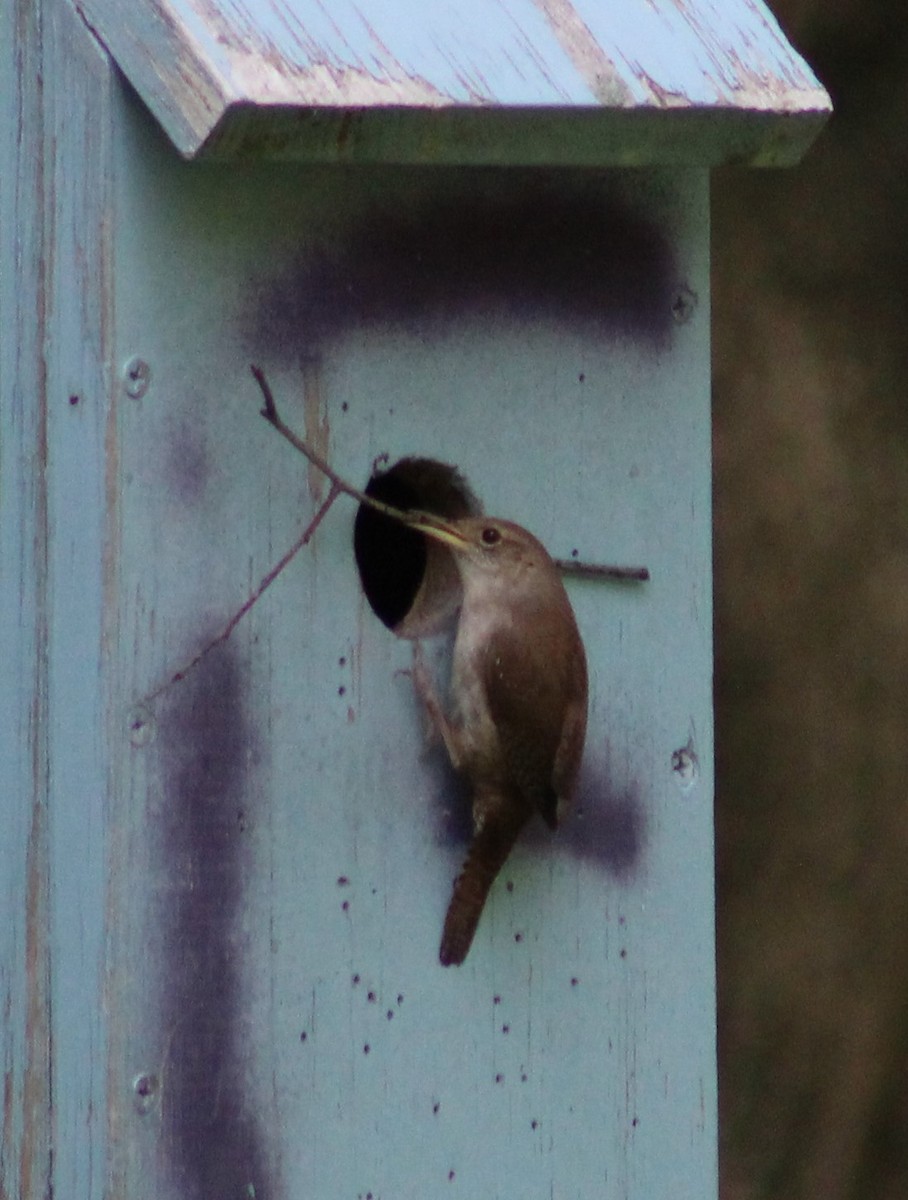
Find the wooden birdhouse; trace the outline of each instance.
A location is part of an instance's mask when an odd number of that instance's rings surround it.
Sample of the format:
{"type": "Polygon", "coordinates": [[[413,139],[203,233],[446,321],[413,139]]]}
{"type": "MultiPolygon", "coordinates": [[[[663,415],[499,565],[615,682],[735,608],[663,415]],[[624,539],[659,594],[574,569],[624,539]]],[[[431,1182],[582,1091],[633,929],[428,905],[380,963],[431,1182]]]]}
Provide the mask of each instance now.
{"type": "Polygon", "coordinates": [[[0,1195],[155,1200],[704,1197],[716,1196],[710,441],[709,172],[713,165],[795,163],[828,117],[829,99],[758,0],[465,0],[445,4],[286,0],[39,0],[2,6],[0,610],[5,1108],[0,1195]],[[262,420],[261,369],[288,426],[357,489],[452,519],[477,511],[519,522],[560,559],[589,666],[588,729],[574,805],[556,833],[531,821],[499,873],[464,965],[439,965],[439,933],[470,834],[470,793],[434,743],[413,686],[414,644],[443,692],[460,579],[450,554],[410,528],[374,521],[262,420]],[[599,564],[648,568],[648,580],[586,570],[599,564]],[[295,544],[299,551],[266,588],[272,570],[295,544]]]}

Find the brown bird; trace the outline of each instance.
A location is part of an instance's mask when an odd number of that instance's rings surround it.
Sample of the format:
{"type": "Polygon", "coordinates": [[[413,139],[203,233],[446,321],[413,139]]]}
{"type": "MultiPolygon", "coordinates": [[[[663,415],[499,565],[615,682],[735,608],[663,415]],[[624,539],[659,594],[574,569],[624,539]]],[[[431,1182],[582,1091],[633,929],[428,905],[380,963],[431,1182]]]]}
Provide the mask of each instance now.
{"type": "Polygon", "coordinates": [[[407,523],[451,548],[460,573],[464,593],[454,644],[451,689],[453,712],[447,716],[424,669],[418,661],[414,679],[431,718],[441,735],[454,768],[466,776],[472,785],[473,839],[447,912],[439,954],[442,965],[461,964],[468,953],[488,892],[523,826],[537,812],[553,831],[574,787],[582,753],[587,719],[587,671],[584,649],[559,571],[542,544],[529,532],[513,522],[484,516],[447,520],[423,513],[411,515],[407,523]]]}
{"type": "MultiPolygon", "coordinates": [[[[451,689],[455,710],[448,718],[425,670],[417,660],[413,675],[433,722],[439,730],[454,768],[466,775],[472,784],[474,836],[447,912],[440,949],[442,965],[461,964],[468,953],[488,892],[524,824],[537,812],[553,831],[574,787],[583,749],[587,716],[587,671],[584,649],[558,568],[540,542],[529,532],[511,521],[481,516],[447,519],[418,510],[402,511],[352,487],[280,419],[271,389],[260,367],[250,367],[264,397],[263,416],[333,482],[333,492],[342,491],[364,504],[447,545],[452,551],[464,587],[455,640],[451,689]]],[[[645,568],[597,568],[593,572],[621,578],[649,578],[645,568]]]]}

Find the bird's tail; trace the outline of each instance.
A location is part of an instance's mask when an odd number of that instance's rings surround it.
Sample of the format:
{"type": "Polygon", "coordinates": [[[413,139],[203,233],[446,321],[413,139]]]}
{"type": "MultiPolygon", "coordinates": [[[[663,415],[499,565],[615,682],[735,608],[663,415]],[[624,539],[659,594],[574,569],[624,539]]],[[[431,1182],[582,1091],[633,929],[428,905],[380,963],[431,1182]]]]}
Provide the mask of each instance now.
{"type": "Polygon", "coordinates": [[[490,812],[473,839],[461,873],[456,881],[444,924],[439,956],[441,964],[445,966],[461,964],[468,953],[491,886],[509,854],[520,831],[528,817],[523,813],[510,815],[490,812]]]}

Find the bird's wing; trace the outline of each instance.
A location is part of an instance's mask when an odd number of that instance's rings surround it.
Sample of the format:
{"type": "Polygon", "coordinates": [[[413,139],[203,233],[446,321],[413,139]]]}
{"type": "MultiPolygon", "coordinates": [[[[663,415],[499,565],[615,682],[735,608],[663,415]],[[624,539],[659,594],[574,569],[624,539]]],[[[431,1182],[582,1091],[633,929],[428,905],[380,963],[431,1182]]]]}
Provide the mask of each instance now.
{"type": "Polygon", "coordinates": [[[506,629],[488,646],[483,663],[484,682],[490,713],[498,731],[505,768],[511,782],[531,801],[552,828],[557,824],[556,804],[570,792],[583,742],[586,719],[586,664],[579,636],[563,637],[554,644],[530,643],[506,629]]]}

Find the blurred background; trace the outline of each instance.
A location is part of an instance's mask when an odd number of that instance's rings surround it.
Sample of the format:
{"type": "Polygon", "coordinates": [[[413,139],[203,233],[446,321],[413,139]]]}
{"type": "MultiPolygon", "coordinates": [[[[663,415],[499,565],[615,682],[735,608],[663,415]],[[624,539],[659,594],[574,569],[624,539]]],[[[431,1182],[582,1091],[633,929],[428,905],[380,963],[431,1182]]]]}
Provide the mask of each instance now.
{"type": "Polygon", "coordinates": [[[713,185],[716,640],[720,1110],[722,1200],[904,1200],[908,1195],[908,471],[908,5],[898,0],[768,0],[783,27],[832,95],[836,113],[800,167],[788,171],[717,171],[713,185]]]}

